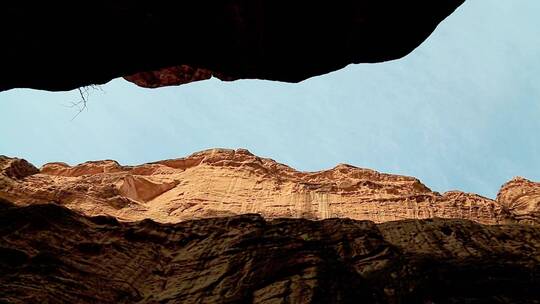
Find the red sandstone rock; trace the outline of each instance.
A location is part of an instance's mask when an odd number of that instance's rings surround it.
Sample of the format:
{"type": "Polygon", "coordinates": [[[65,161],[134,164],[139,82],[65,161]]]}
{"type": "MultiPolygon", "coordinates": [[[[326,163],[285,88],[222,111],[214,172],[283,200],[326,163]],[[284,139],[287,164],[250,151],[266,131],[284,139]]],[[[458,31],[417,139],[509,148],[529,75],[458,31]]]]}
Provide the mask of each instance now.
{"type": "Polygon", "coordinates": [[[181,158],[134,166],[123,166],[112,160],[86,162],[76,166],[59,163],[46,164],[39,170],[24,160],[0,156],[0,302],[17,303],[357,303],[536,303],[540,296],[540,231],[538,227],[538,184],[518,177],[503,186],[496,200],[456,191],[440,194],[432,191],[415,178],[381,173],[346,165],[319,172],[300,172],[272,160],[258,157],[245,150],[212,149],[181,158]]]}
{"type": "Polygon", "coordinates": [[[61,163],[45,164],[40,172],[21,178],[13,178],[4,173],[0,196],[19,205],[25,205],[40,202],[55,202],[88,215],[110,215],[126,221],[139,220],[149,218],[159,222],[177,222],[193,219],[251,213],[258,213],[269,219],[282,217],[293,218],[323,219],[336,217],[383,222],[406,219],[441,218],[454,218],[467,219],[486,224],[499,224],[526,221],[532,223],[538,218],[536,184],[528,182],[529,195],[522,196],[518,199],[508,195],[504,186],[497,201],[477,195],[454,191],[441,194],[432,191],[415,178],[381,173],[348,165],[339,165],[331,169],[317,172],[300,172],[270,159],[257,157],[246,150],[213,149],[193,154],[185,158],[161,161],[137,166],[123,166],[114,161],[92,161],[72,167],[61,163]]]}
{"type": "Polygon", "coordinates": [[[516,177],[502,186],[497,197],[497,201],[514,215],[515,218],[521,222],[536,224],[540,224],[540,183],[530,181],[520,177],[516,177]]]}
{"type": "Polygon", "coordinates": [[[540,298],[540,230],[534,226],[522,225],[488,226],[465,220],[430,219],[397,221],[376,225],[371,222],[346,219],[329,219],[318,221],[299,219],[279,219],[268,221],[257,215],[250,215],[189,221],[176,224],[161,224],[148,220],[132,223],[120,223],[111,217],[85,217],[58,205],[49,204],[14,208],[0,206],[0,302],[15,303],[365,303],[537,303],[540,298]]]}

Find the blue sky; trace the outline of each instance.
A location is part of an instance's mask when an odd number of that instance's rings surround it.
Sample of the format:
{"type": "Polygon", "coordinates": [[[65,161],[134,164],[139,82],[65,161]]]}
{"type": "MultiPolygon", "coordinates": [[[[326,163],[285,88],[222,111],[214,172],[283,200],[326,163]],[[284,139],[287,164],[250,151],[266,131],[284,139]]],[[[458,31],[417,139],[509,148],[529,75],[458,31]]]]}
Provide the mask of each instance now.
{"type": "Polygon", "coordinates": [[[72,120],[77,110],[66,106],[79,99],[77,91],[55,93],[23,89],[18,89],[0,93],[0,154],[22,157],[39,166],[47,162],[62,161],[72,164],[99,159],[115,159],[124,164],[135,164],[168,158],[182,157],[196,151],[213,147],[246,148],[258,155],[271,158],[304,171],[321,170],[345,163],[386,172],[419,177],[428,187],[441,192],[456,189],[494,197],[502,183],[516,175],[540,181],[540,17],[540,0],[493,1],[469,0],[438,27],[433,35],[410,55],[400,60],[378,64],[351,65],[342,70],[294,84],[253,80],[245,80],[228,83],[213,79],[181,86],[150,90],[139,88],[121,79],[115,80],[90,93],[88,109],[72,120]]]}

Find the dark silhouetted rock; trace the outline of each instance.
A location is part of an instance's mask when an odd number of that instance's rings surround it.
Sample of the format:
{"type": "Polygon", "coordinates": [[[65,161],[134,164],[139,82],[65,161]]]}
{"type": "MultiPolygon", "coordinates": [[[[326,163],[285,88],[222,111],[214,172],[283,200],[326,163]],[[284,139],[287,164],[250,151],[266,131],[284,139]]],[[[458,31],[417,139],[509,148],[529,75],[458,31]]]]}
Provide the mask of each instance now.
{"type": "Polygon", "coordinates": [[[419,0],[397,1],[359,0],[313,1],[255,0],[143,1],[105,0],[86,2],[4,1],[0,7],[0,30],[2,41],[0,52],[0,90],[23,87],[51,90],[66,90],[93,84],[102,84],[114,78],[123,76],[139,85],[150,87],[178,84],[208,78],[212,75],[225,80],[255,78],[294,82],[342,68],[351,63],[378,62],[400,58],[413,50],[429,36],[439,23],[456,9],[465,0],[419,0]]]}

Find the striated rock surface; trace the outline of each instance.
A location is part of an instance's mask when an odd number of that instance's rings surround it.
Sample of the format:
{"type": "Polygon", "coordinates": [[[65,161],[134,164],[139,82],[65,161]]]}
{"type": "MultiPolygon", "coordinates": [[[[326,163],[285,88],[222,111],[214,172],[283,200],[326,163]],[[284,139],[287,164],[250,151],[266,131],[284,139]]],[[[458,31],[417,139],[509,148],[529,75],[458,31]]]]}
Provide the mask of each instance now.
{"type": "Polygon", "coordinates": [[[376,225],[372,222],[341,219],[314,221],[303,219],[279,219],[267,221],[258,215],[247,215],[191,221],[174,224],[159,224],[150,220],[124,224],[111,217],[85,217],[56,204],[0,208],[0,302],[11,303],[540,303],[540,229],[525,225],[487,226],[464,220],[427,219],[392,222],[376,225]]]}
{"type": "Polygon", "coordinates": [[[66,90],[88,85],[104,83],[114,78],[125,76],[128,80],[145,87],[172,85],[214,77],[226,80],[245,78],[267,79],[294,82],[342,68],[351,63],[378,62],[400,58],[413,50],[433,32],[438,24],[462,4],[464,0],[418,0],[383,2],[376,0],[293,1],[271,0],[128,1],[118,0],[64,3],[47,1],[28,0],[24,1],[3,1],[0,11],[0,33],[3,41],[0,50],[0,91],[20,87],[50,90],[66,90]]]}
{"type": "Polygon", "coordinates": [[[258,157],[245,150],[212,149],[181,158],[134,166],[124,166],[112,160],[93,161],[73,166],[62,163],[49,163],[38,169],[25,160],[0,156],[0,303],[392,303],[540,303],[540,229],[538,225],[538,201],[540,184],[517,177],[503,186],[496,200],[457,191],[441,194],[432,191],[415,178],[382,173],[341,164],[332,169],[316,172],[300,172],[270,159],[258,157]]]}
{"type": "Polygon", "coordinates": [[[497,198],[501,205],[512,213],[516,219],[517,219],[521,222],[532,224],[540,225],[540,183],[530,181],[520,177],[516,177],[502,186],[497,198]]]}
{"type": "Polygon", "coordinates": [[[415,178],[383,173],[342,164],[328,170],[316,172],[300,172],[270,159],[258,157],[245,150],[214,149],[196,153],[184,158],[167,160],[136,166],[123,166],[112,160],[87,162],[73,167],[63,163],[52,163],[44,165],[38,173],[34,167],[22,160],[3,158],[4,163],[24,163],[32,174],[13,174],[4,169],[0,175],[0,196],[22,206],[30,204],[54,202],[87,215],[109,215],[125,221],[141,220],[147,218],[160,222],[178,222],[192,219],[253,213],[257,213],[268,219],[279,218],[303,218],[312,219],[345,218],[383,222],[406,219],[443,218],[456,218],[472,220],[483,224],[526,223],[537,223],[538,184],[527,182],[528,195],[521,195],[524,188],[519,185],[503,187],[497,201],[477,195],[455,191],[440,194],[432,191],[415,178]]]}

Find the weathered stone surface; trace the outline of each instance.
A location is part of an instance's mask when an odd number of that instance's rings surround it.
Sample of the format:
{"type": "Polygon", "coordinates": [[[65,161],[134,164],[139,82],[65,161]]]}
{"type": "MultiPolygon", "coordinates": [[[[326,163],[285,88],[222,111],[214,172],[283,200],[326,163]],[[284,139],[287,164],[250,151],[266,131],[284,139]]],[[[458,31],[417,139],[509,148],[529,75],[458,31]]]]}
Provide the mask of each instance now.
{"type": "Polygon", "coordinates": [[[516,177],[502,186],[496,199],[507,209],[521,222],[533,224],[540,224],[540,183],[530,181],[520,177],[516,177]]]}
{"type": "Polygon", "coordinates": [[[245,78],[256,78],[295,82],[342,68],[351,63],[378,62],[400,58],[410,52],[429,36],[439,23],[456,9],[465,0],[417,0],[384,2],[376,0],[293,1],[273,0],[124,1],[116,0],[84,2],[58,2],[30,0],[26,1],[3,1],[0,11],[0,33],[3,41],[0,50],[0,91],[18,87],[24,87],[51,90],[67,90],[87,85],[104,83],[114,78],[123,76],[140,85],[151,87],[184,83],[214,76],[226,80],[245,78]]]}
{"type": "Polygon", "coordinates": [[[202,68],[195,68],[188,65],[163,68],[158,70],[141,72],[131,75],[126,76],[123,78],[142,87],[150,88],[154,88],[166,86],[180,85],[196,81],[205,80],[215,77],[221,80],[228,81],[237,80],[226,76],[221,73],[202,68]]]}
{"type": "MultiPolygon", "coordinates": [[[[269,219],[281,217],[294,218],[322,219],[338,217],[383,222],[405,219],[442,218],[454,218],[467,219],[486,224],[498,224],[519,222],[528,217],[538,218],[537,214],[527,209],[517,209],[505,198],[503,202],[468,193],[453,191],[442,194],[432,191],[415,178],[382,173],[342,164],[331,169],[317,172],[301,172],[269,159],[258,157],[245,150],[213,149],[196,153],[185,158],[167,160],[136,166],[123,166],[111,160],[89,162],[72,167],[62,163],[45,164],[40,172],[21,179],[14,179],[0,173],[0,196],[10,200],[20,206],[38,202],[55,202],[88,215],[110,215],[126,221],[141,220],[147,218],[160,222],[175,222],[193,219],[251,213],[258,213],[269,219]]],[[[537,196],[524,196],[519,203],[524,205],[529,198],[534,201],[537,196]]]]}
{"type": "Polygon", "coordinates": [[[23,207],[1,207],[0,213],[0,302],[19,303],[540,303],[540,229],[526,225],[486,226],[469,221],[436,219],[399,221],[376,225],[372,222],[337,219],[314,221],[303,219],[279,219],[267,221],[258,215],[247,215],[191,221],[174,224],[159,224],[149,220],[131,223],[122,223],[111,217],[85,217],[58,205],[48,204],[23,207]]]}
{"type": "Polygon", "coordinates": [[[5,175],[5,176],[13,179],[18,180],[31,175],[39,173],[39,169],[34,166],[25,160],[16,158],[9,158],[0,154],[0,174],[5,175]]]}
{"type": "Polygon", "coordinates": [[[134,166],[124,166],[112,160],[94,161],[74,166],[52,162],[38,169],[21,159],[0,156],[0,302],[17,303],[368,303],[540,303],[540,230],[538,226],[538,184],[518,177],[503,186],[496,200],[456,191],[440,194],[432,191],[415,178],[381,173],[346,165],[319,172],[300,172],[272,160],[258,157],[245,150],[212,149],[181,158],[134,166]]]}

